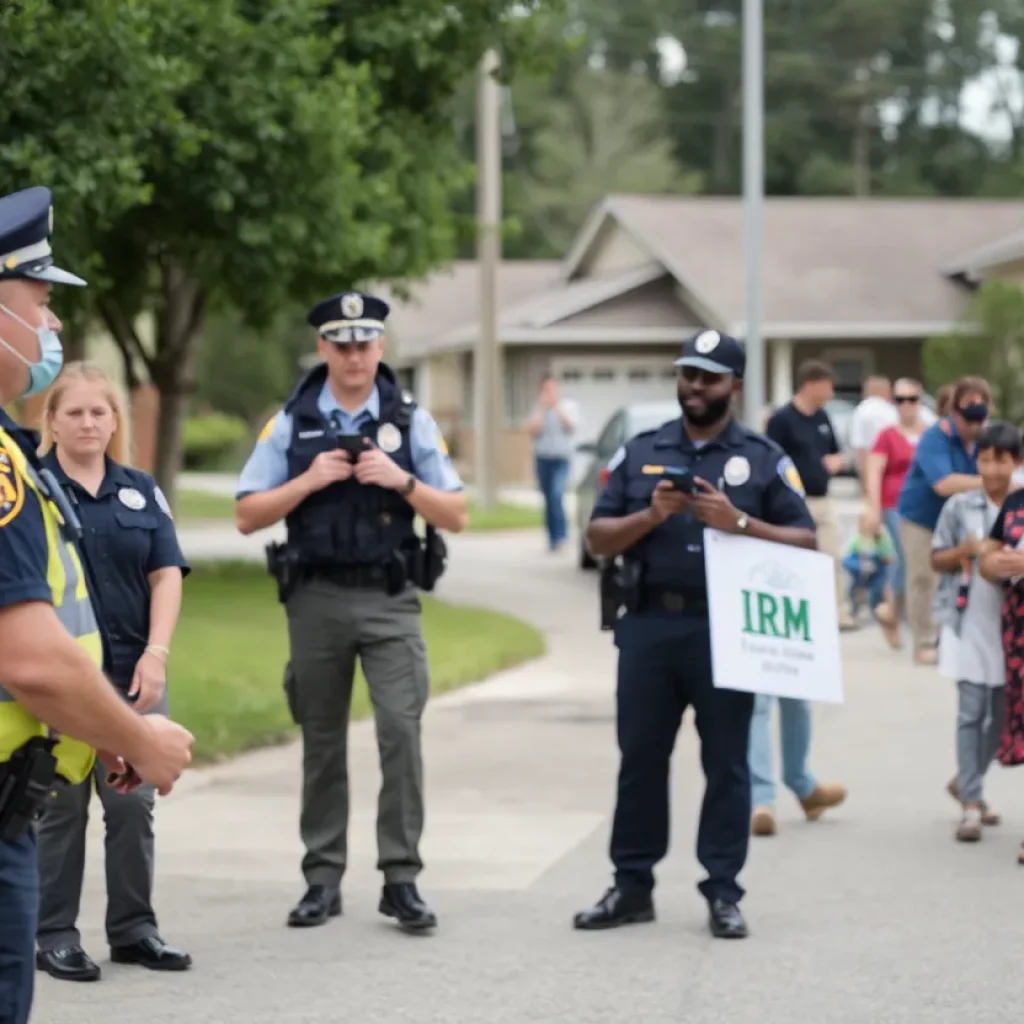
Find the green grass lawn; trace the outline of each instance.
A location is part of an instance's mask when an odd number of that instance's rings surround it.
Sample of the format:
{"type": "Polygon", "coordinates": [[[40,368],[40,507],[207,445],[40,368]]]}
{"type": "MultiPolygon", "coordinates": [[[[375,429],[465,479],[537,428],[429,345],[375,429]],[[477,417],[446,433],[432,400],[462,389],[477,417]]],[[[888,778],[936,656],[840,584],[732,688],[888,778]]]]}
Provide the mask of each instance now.
{"type": "MultiPolygon", "coordinates": [[[[295,733],[283,694],[283,669],[288,655],[284,608],[277,602],[275,585],[261,567],[237,563],[196,566],[185,584],[185,597],[168,676],[172,716],[195,733],[197,761],[207,761],[283,740],[295,733]]],[[[542,635],[524,622],[489,610],[453,606],[422,595],[424,632],[430,661],[432,696],[542,654],[545,646],[542,635]]],[[[371,711],[365,681],[359,672],[353,697],[352,718],[366,716],[371,711]]]]}
{"type": "MultiPolygon", "coordinates": [[[[507,504],[499,504],[492,510],[485,512],[478,509],[470,502],[468,529],[472,531],[538,528],[542,525],[542,514],[540,510],[507,504]]],[[[234,499],[228,496],[207,493],[199,491],[180,490],[176,499],[176,519],[180,522],[192,522],[200,520],[229,520],[234,518],[234,499]]]]}

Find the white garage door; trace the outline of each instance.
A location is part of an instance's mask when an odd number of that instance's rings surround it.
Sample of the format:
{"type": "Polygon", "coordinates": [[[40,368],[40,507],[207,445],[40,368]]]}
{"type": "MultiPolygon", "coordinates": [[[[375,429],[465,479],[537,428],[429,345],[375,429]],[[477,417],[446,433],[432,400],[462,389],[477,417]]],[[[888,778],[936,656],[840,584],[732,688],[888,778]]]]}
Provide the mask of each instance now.
{"type": "MultiPolygon", "coordinates": [[[[593,356],[565,357],[552,360],[551,373],[559,382],[562,397],[576,401],[582,419],[575,439],[578,443],[596,441],[607,422],[618,409],[629,403],[671,400],[675,395],[675,370],[670,357],[632,357],[611,354],[606,357],[593,356]]],[[[577,480],[591,457],[583,456],[574,460],[573,481],[577,480]]]]}
{"type": "Polygon", "coordinates": [[[576,358],[560,358],[552,361],[552,373],[559,382],[562,396],[576,402],[582,416],[577,438],[578,442],[595,441],[609,418],[622,406],[634,402],[671,400],[674,396],[676,372],[669,357],[646,357],[632,358],[615,355],[604,358],[589,356],[576,358]]]}

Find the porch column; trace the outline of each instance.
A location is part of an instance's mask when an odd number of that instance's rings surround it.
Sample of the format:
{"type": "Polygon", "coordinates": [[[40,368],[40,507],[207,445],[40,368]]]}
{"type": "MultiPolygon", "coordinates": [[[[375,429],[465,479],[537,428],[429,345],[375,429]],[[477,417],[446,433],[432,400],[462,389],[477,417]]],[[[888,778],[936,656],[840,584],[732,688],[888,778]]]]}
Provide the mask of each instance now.
{"type": "Polygon", "coordinates": [[[418,405],[429,411],[431,406],[432,397],[431,364],[429,357],[425,357],[416,364],[414,373],[416,397],[418,405]]]}
{"type": "Polygon", "coordinates": [[[793,346],[791,341],[784,339],[772,339],[769,346],[771,371],[770,402],[773,408],[778,408],[788,403],[792,398],[793,393],[792,389],[793,371],[792,358],[793,346]]]}

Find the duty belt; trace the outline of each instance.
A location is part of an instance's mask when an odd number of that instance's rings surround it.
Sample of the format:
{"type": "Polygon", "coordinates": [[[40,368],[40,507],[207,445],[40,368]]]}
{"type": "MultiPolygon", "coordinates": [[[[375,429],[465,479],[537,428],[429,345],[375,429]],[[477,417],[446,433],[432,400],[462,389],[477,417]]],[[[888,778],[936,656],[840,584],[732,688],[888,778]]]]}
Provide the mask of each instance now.
{"type": "Polygon", "coordinates": [[[651,586],[645,586],[642,591],[639,604],[639,611],[660,611],[683,615],[705,616],[708,610],[707,599],[705,595],[651,586]]]}
{"type": "Polygon", "coordinates": [[[304,575],[310,579],[326,581],[342,587],[383,588],[387,585],[388,579],[385,569],[379,566],[335,566],[310,568],[304,570],[304,575]]]}

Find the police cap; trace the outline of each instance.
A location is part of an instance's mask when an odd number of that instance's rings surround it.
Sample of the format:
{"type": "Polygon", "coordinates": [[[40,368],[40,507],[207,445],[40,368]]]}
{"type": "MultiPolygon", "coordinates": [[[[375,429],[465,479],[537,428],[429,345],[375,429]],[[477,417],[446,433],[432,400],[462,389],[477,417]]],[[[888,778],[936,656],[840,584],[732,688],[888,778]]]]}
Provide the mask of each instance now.
{"type": "Polygon", "coordinates": [[[680,358],[673,364],[678,367],[693,367],[713,373],[732,374],[739,379],[743,379],[746,360],[744,347],[737,339],[714,330],[705,330],[684,342],[680,358]]]}
{"type": "Polygon", "coordinates": [[[339,343],[346,342],[371,342],[384,333],[384,322],[390,311],[389,305],[381,299],[363,293],[351,291],[337,294],[315,305],[309,312],[307,320],[325,340],[339,343]]]}
{"type": "Polygon", "coordinates": [[[49,239],[53,229],[53,207],[51,190],[42,186],[34,186],[0,198],[0,279],[28,279],[58,284],[83,286],[87,283],[81,278],[55,266],[49,239]]]}

